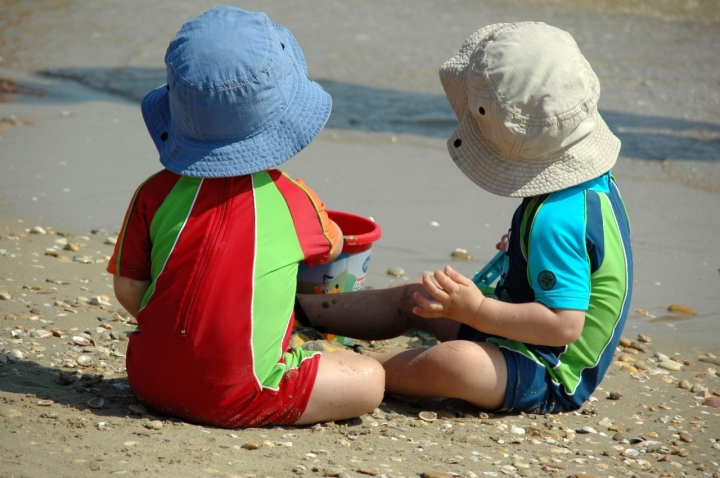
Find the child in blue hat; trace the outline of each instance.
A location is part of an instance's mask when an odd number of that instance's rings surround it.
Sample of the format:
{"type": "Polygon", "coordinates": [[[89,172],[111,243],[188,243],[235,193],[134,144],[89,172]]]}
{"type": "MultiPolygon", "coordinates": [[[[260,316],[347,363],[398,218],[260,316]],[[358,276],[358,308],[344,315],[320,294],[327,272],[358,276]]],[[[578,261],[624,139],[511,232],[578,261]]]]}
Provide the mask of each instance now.
{"type": "Polygon", "coordinates": [[[328,216],[321,201],[307,185],[275,169],[308,145],[323,127],[331,111],[331,97],[308,78],[303,53],[290,31],[272,23],[264,13],[253,13],[230,7],[217,7],[186,23],[172,40],[166,54],[167,84],[150,92],[142,101],[142,115],[165,168],[141,184],[130,203],[108,271],[114,275],[114,289],[119,302],[137,319],[140,328],[131,334],[127,352],[127,374],[135,396],[155,411],[199,423],[228,427],[252,427],[270,424],[306,424],[360,416],[378,406],[384,393],[384,370],[377,361],[349,351],[313,352],[289,346],[293,323],[298,263],[313,265],[332,261],[342,251],[342,231],[328,216]]]}

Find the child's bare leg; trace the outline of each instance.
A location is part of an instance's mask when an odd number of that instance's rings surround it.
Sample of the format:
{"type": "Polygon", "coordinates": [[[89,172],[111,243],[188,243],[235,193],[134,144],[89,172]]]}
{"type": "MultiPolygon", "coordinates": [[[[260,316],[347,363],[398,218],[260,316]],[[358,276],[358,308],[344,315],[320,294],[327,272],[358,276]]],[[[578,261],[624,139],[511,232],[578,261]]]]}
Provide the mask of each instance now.
{"type": "Polygon", "coordinates": [[[421,397],[447,397],[463,399],[483,409],[492,410],[500,408],[504,402],[507,384],[507,366],[502,352],[493,344],[456,340],[442,343],[426,349],[414,349],[397,352],[384,353],[366,352],[366,354],[382,363],[386,374],[386,391],[408,396],[421,397]]]}
{"type": "Polygon", "coordinates": [[[369,357],[348,351],[337,351],[335,352],[323,352],[316,380],[307,408],[296,424],[301,425],[357,417],[369,412],[378,406],[382,401],[385,385],[385,374],[381,364],[369,357]]]}
{"type": "Polygon", "coordinates": [[[416,291],[425,293],[422,285],[419,281],[382,289],[377,289],[330,295],[314,295],[298,294],[298,299],[312,326],[325,332],[365,340],[379,340],[397,337],[410,330],[417,329],[425,330],[441,341],[454,340],[457,336],[459,324],[448,319],[425,319],[413,314],[412,309],[416,304],[412,294],[416,291]]]}

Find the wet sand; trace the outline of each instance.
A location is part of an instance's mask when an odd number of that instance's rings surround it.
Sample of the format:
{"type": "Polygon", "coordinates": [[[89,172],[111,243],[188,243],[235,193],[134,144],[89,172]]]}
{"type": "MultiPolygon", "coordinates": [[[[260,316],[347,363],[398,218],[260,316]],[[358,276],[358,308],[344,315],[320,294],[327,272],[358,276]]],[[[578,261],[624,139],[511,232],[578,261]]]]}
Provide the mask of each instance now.
{"type": "MultiPolygon", "coordinates": [[[[294,471],[320,477],[329,469],[359,477],[358,468],[375,468],[387,476],[411,476],[432,471],[470,476],[539,473],[563,476],[581,472],[603,476],[650,473],[705,476],[718,472],[718,409],[697,406],[704,401],[678,386],[683,379],[713,391],[720,386],[701,357],[720,356],[720,240],[720,148],[720,63],[715,52],[720,36],[715,10],[709,2],[613,2],[518,1],[508,2],[433,2],[424,0],[405,5],[381,2],[274,2],[266,12],[295,33],[306,54],[311,74],[334,96],[334,110],[327,127],[307,149],[284,165],[285,170],[314,187],[329,207],[372,217],[383,227],[383,238],[373,246],[368,285],[381,288],[401,280],[385,274],[389,267],[402,267],[409,279],[447,264],[454,248],[466,248],[474,259],[452,265],[469,276],[494,255],[494,244],[505,231],[518,200],[496,197],[477,188],[452,165],[444,145],[456,122],[442,93],[436,70],[476,28],[495,21],[540,20],[571,31],[602,81],[601,113],[624,144],[615,173],[632,221],[636,284],[625,336],[649,335],[654,340],[642,356],[655,372],[612,368],[589,413],[548,418],[504,416],[480,418],[479,411],[453,401],[410,402],[388,396],[382,411],[362,418],[362,423],[236,432],[205,428],[132,412],[121,358],[105,350],[123,352],[123,338],[106,340],[97,328],[106,323],[122,335],[133,328],[112,318],[117,306],[101,261],[112,250],[103,240],[116,232],[135,186],[159,168],[156,153],[142,123],[137,100],[164,80],[162,58],[166,44],[182,23],[214,5],[209,2],[190,2],[84,5],[63,1],[27,3],[0,1],[0,76],[43,95],[19,94],[0,104],[0,172],[0,234],[0,290],[12,298],[0,303],[0,358],[21,350],[25,359],[0,362],[0,424],[7,439],[0,446],[0,474],[36,476],[144,472],[187,475],[289,476],[294,471]],[[78,253],[55,251],[70,263],[44,253],[62,236],[29,234],[34,226],[69,234],[68,240],[86,245],[78,253]],[[642,444],[612,441],[613,432],[597,424],[606,416],[621,425],[627,441],[648,433],[642,444]],[[656,367],[655,351],[693,363],[677,373],[656,367]],[[73,334],[86,331],[101,344],[92,349],[72,343],[73,334]],[[675,302],[698,310],[690,318],[666,311],[675,302]],[[94,360],[93,366],[68,368],[85,350],[94,360]],[[105,309],[75,300],[107,294],[105,309]],[[426,424],[417,414],[427,408],[446,417],[426,424]],[[35,337],[32,330],[61,329],[60,337],[35,337]],[[101,409],[88,408],[87,402],[95,396],[105,399],[101,409]],[[518,444],[510,430],[513,425],[527,430],[518,444]],[[573,434],[586,425],[607,435],[573,434]],[[73,255],[91,255],[93,265],[72,261],[73,255]],[[611,389],[624,393],[620,401],[605,399],[611,389]],[[257,451],[236,448],[253,441],[262,445],[257,451]],[[144,428],[154,418],[163,422],[159,430],[144,428]],[[680,431],[690,431],[695,441],[684,443],[680,431]],[[37,404],[41,400],[53,400],[49,408],[37,404]],[[64,312],[63,300],[77,313],[64,312]]],[[[380,346],[424,345],[416,336],[380,346]]],[[[244,9],[263,9],[261,2],[245,2],[244,9]]]]}

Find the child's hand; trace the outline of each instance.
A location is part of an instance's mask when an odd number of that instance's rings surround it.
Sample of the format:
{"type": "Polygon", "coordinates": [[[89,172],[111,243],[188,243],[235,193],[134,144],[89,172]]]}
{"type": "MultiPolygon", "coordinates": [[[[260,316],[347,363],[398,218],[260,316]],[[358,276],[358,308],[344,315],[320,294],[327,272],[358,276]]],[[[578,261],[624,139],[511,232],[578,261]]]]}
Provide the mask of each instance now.
{"type": "Polygon", "coordinates": [[[507,251],[507,248],[509,240],[509,236],[508,234],[504,234],[501,239],[496,245],[496,249],[500,251],[507,251]]]}
{"type": "Polygon", "coordinates": [[[429,274],[424,274],[422,281],[426,290],[435,300],[428,299],[417,291],[413,296],[419,307],[412,308],[414,313],[424,318],[439,318],[443,317],[465,323],[472,319],[476,314],[478,309],[484,300],[484,296],[472,281],[447,265],[444,271],[435,271],[434,277],[440,287],[434,283],[429,274]]]}

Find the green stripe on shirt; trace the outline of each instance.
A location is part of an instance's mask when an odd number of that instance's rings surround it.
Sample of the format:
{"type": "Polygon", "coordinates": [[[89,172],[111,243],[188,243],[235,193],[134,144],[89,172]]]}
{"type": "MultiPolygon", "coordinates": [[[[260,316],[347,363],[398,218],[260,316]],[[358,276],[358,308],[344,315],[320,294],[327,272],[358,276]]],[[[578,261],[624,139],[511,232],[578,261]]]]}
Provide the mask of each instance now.
{"type": "Polygon", "coordinates": [[[290,212],[283,196],[267,172],[253,173],[253,184],[255,201],[256,235],[252,319],[252,339],[254,371],[263,387],[277,389],[286,369],[297,367],[302,358],[294,354],[284,354],[285,363],[278,363],[284,351],[278,349],[286,332],[289,319],[293,310],[298,265],[304,257],[290,212]],[[264,320],[273,317],[286,317],[288,321],[278,320],[264,320]],[[277,289],[284,286],[284,290],[277,289]]]}
{"type": "Polygon", "coordinates": [[[150,237],[152,242],[151,267],[151,284],[146,293],[141,304],[141,309],[145,306],[155,290],[155,284],[158,277],[161,273],[176,243],[189,215],[202,183],[202,179],[193,177],[181,176],[173,188],[155,214],[150,227],[150,237]]]}

